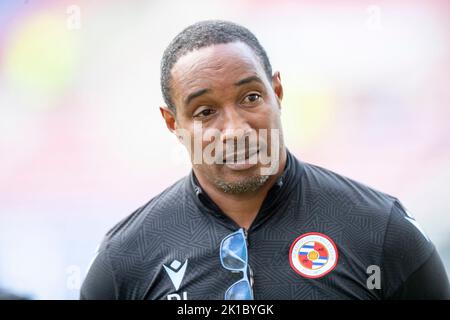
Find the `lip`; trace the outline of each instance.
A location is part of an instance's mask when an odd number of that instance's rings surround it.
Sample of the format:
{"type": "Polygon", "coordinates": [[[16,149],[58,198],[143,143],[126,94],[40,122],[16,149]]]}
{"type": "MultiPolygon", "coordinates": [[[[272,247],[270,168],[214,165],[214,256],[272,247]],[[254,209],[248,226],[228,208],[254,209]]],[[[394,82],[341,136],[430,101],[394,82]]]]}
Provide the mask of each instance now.
{"type": "Polygon", "coordinates": [[[255,166],[256,166],[257,163],[251,163],[245,162],[245,163],[227,164],[225,164],[225,166],[232,170],[237,171],[241,171],[249,169],[255,166]]]}
{"type": "MultiPolygon", "coordinates": [[[[258,160],[257,158],[259,154],[259,150],[254,150],[249,152],[249,156],[245,158],[245,160],[244,161],[240,161],[234,162],[234,154],[233,157],[229,157],[228,159],[232,159],[233,160],[229,162],[225,162],[224,165],[230,169],[236,171],[240,171],[249,169],[257,165],[258,164],[258,160]]],[[[242,153],[238,154],[237,156],[237,160],[238,159],[240,154],[241,157],[244,154],[242,153]]]]}
{"type": "Polygon", "coordinates": [[[236,154],[234,153],[226,158],[223,159],[224,163],[240,163],[242,162],[242,160],[238,160],[243,158],[244,161],[246,161],[250,158],[258,154],[259,154],[259,149],[252,149],[254,150],[249,150],[248,155],[249,156],[245,157],[246,152],[241,152],[236,154]],[[234,159],[236,156],[237,161],[235,162],[234,159]]]}

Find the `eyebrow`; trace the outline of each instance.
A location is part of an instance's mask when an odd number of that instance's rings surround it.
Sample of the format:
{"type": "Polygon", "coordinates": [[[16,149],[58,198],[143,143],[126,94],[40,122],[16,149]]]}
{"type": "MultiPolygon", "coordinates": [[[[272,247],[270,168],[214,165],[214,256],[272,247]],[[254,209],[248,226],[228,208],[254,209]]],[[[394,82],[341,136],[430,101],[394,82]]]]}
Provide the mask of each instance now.
{"type": "Polygon", "coordinates": [[[194,99],[206,93],[211,91],[211,89],[204,88],[196,91],[188,95],[186,99],[185,100],[185,105],[187,105],[194,99]]]}
{"type": "MultiPolygon", "coordinates": [[[[194,99],[202,95],[211,91],[211,89],[205,88],[196,91],[188,95],[185,100],[185,105],[187,105],[194,99]]],[[[240,86],[249,83],[254,82],[258,82],[262,84],[263,84],[263,81],[257,76],[250,76],[248,77],[240,80],[234,83],[235,86],[240,86]]]]}
{"type": "Polygon", "coordinates": [[[238,86],[243,85],[248,83],[253,82],[255,81],[260,83],[263,84],[263,82],[259,77],[255,75],[256,76],[251,76],[240,80],[233,84],[236,86],[238,86]]]}

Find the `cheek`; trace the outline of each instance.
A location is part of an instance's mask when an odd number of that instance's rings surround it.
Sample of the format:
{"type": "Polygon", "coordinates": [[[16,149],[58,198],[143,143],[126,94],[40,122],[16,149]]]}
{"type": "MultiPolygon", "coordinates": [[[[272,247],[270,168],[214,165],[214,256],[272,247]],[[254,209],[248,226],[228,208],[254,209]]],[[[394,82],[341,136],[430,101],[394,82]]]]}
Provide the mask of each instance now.
{"type": "Polygon", "coordinates": [[[254,128],[261,129],[265,129],[269,130],[272,128],[276,128],[279,121],[280,116],[276,109],[273,108],[273,106],[267,105],[254,117],[252,125],[254,128]]]}
{"type": "Polygon", "coordinates": [[[221,144],[220,141],[220,130],[208,128],[199,122],[191,124],[187,141],[189,144],[185,146],[190,146],[188,150],[191,156],[191,159],[196,159],[196,164],[199,165],[198,161],[204,157],[205,153],[209,156],[211,153],[214,157],[217,149],[217,144],[221,144]]]}
{"type": "Polygon", "coordinates": [[[259,141],[263,144],[265,144],[269,151],[271,149],[272,141],[279,143],[282,141],[281,134],[281,123],[279,109],[274,107],[273,105],[267,105],[267,107],[260,113],[256,116],[252,125],[258,132],[258,139],[260,138],[265,141],[259,141]]]}

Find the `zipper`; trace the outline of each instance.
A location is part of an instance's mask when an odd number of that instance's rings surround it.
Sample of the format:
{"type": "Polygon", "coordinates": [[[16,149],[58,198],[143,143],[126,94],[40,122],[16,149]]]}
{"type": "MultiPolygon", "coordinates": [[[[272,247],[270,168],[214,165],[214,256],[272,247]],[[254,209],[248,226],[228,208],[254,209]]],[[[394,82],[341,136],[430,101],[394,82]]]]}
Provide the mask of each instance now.
{"type": "Polygon", "coordinates": [[[247,252],[248,250],[249,245],[248,236],[248,230],[245,228],[243,228],[244,236],[246,242],[247,248],[247,252]]]}

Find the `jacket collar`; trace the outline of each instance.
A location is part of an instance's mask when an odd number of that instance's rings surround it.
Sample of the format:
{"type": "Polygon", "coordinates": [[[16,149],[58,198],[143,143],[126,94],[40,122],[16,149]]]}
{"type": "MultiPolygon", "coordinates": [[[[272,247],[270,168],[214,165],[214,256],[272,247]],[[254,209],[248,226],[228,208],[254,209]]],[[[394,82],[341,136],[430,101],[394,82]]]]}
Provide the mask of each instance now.
{"type": "MultiPolygon", "coordinates": [[[[269,219],[289,197],[294,189],[300,181],[301,176],[303,172],[303,165],[286,147],[286,155],[287,153],[286,164],[283,173],[277,179],[264,200],[255,220],[250,228],[251,230],[256,228],[269,219]]],[[[196,177],[192,168],[190,173],[186,178],[186,192],[191,195],[193,199],[200,211],[205,212],[218,219],[221,223],[234,230],[240,227],[232,220],[226,216],[203,189],[196,177]]]]}

